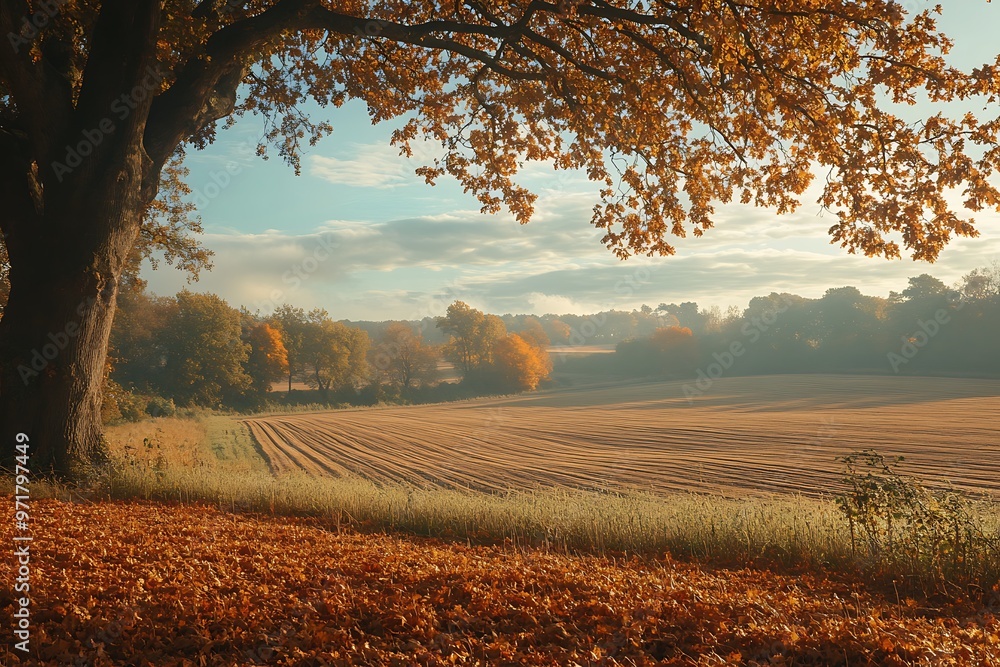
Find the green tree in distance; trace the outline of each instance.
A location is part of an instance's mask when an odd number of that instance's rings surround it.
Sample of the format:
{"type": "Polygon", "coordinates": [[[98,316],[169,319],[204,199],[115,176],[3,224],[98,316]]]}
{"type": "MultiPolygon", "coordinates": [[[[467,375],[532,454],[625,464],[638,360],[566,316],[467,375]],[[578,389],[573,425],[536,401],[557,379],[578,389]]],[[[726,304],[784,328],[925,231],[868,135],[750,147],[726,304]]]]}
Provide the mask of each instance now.
{"type": "Polygon", "coordinates": [[[162,384],[172,398],[180,404],[218,407],[229,396],[241,394],[251,386],[252,380],[243,367],[249,357],[249,346],[242,341],[241,314],[216,295],[191,293],[185,290],[176,295],[177,309],[163,333],[165,358],[162,384]]]}
{"type": "Polygon", "coordinates": [[[498,316],[484,313],[461,301],[457,301],[449,306],[445,316],[437,318],[437,327],[450,334],[451,338],[444,347],[443,354],[450,361],[466,376],[478,369],[492,363],[496,344],[507,336],[506,327],[498,316]]]}

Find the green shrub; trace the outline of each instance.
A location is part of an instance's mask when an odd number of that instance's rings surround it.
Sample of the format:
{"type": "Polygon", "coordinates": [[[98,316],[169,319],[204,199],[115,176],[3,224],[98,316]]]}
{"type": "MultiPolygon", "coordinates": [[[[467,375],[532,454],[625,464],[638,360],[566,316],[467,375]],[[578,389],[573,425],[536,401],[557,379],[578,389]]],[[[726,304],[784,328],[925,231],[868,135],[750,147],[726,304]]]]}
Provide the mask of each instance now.
{"type": "Polygon", "coordinates": [[[950,586],[982,585],[995,582],[1000,561],[997,536],[989,534],[977,517],[973,501],[954,489],[929,489],[916,479],[900,475],[895,468],[904,457],[888,459],[874,450],[866,449],[838,459],[846,465],[844,480],[849,490],[837,499],[838,508],[847,517],[853,555],[865,565],[883,574],[898,574],[907,578],[911,584],[945,590],[950,586]]]}
{"type": "Polygon", "coordinates": [[[165,398],[158,396],[151,396],[147,402],[145,410],[146,414],[155,417],[167,417],[174,416],[176,412],[176,407],[172,399],[165,398]]]}
{"type": "Polygon", "coordinates": [[[102,423],[107,424],[123,421],[135,422],[141,420],[145,415],[143,398],[126,389],[109,377],[104,384],[102,399],[102,423]]]}
{"type": "Polygon", "coordinates": [[[145,409],[145,402],[142,397],[130,392],[124,392],[118,399],[118,407],[121,417],[124,421],[135,422],[139,421],[146,416],[145,409]]]}

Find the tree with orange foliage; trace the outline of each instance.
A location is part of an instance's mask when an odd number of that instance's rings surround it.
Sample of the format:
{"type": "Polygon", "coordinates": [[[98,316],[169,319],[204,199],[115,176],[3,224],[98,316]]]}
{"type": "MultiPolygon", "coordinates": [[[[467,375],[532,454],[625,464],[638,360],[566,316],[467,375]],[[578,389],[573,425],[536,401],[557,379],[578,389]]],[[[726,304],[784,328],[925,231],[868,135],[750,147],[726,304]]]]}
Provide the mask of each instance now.
{"type": "Polygon", "coordinates": [[[283,378],[288,368],[288,354],[282,338],[281,332],[266,322],[251,324],[244,332],[244,342],[250,346],[249,357],[244,367],[252,382],[252,388],[257,395],[261,396],[270,390],[272,383],[283,378]]]}
{"type": "Polygon", "coordinates": [[[547,320],[544,326],[547,329],[546,334],[551,342],[558,344],[564,344],[568,343],[572,330],[570,326],[560,319],[547,320]]]}
{"type": "Polygon", "coordinates": [[[534,345],[518,334],[511,334],[497,344],[495,353],[494,368],[505,386],[520,391],[528,391],[536,389],[538,384],[551,373],[552,364],[548,354],[544,348],[534,345]]]}
{"type": "MultiPolygon", "coordinates": [[[[911,122],[893,113],[892,105],[923,97],[940,107],[951,100],[1000,94],[1000,64],[965,72],[949,67],[942,55],[952,43],[936,29],[933,8],[910,16],[896,0],[786,0],[782,2],[573,0],[342,2],[327,0],[82,0],[44,3],[4,0],[0,7],[0,220],[10,260],[10,294],[0,325],[0,438],[4,462],[11,463],[18,431],[31,437],[33,471],[69,476],[101,451],[100,392],[117,285],[163,188],[178,193],[183,185],[171,162],[214,141],[218,132],[247,113],[263,115],[266,129],[260,153],[270,145],[298,171],[302,147],[333,131],[326,118],[313,119],[300,108],[308,102],[337,108],[352,98],[365,102],[374,121],[397,120],[393,141],[406,156],[422,139],[441,144],[444,155],[416,170],[430,183],[451,175],[492,214],[506,207],[520,223],[530,219],[536,197],[513,178],[525,161],[546,161],[560,169],[579,169],[595,182],[594,224],[617,255],[674,253],[669,236],[701,235],[712,227],[715,203],[735,200],[792,212],[817,173],[823,174],[819,204],[833,213],[832,239],[853,253],[934,260],[951,237],[977,235],[973,220],[961,217],[946,197],[957,187],[970,209],[1000,208],[1000,191],[989,179],[1000,168],[999,121],[968,114],[957,120],[939,112],[911,122]],[[31,383],[21,376],[51,334],[63,349],[31,383]]],[[[182,221],[185,207],[175,197],[172,208],[182,221]]]]}
{"type": "Polygon", "coordinates": [[[524,326],[517,334],[532,346],[544,351],[548,348],[551,342],[540,322],[537,317],[530,317],[525,320],[524,326]]]}

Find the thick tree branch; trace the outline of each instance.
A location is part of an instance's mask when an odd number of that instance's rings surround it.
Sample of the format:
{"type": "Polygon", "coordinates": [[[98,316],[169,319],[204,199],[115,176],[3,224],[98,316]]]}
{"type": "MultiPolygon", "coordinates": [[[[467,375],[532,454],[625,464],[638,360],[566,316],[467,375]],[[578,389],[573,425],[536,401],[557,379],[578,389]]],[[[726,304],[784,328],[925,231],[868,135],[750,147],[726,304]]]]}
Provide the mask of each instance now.
{"type": "MultiPolygon", "coordinates": [[[[584,4],[578,7],[577,13],[611,20],[653,26],[667,27],[686,39],[695,43],[707,54],[712,54],[712,46],[704,35],[690,29],[681,23],[668,16],[653,16],[630,10],[618,8],[611,5],[603,0],[593,0],[593,6],[584,4]]],[[[556,11],[558,11],[558,6],[544,3],[556,11]]]]}
{"type": "Polygon", "coordinates": [[[116,128],[115,139],[120,146],[131,143],[136,133],[143,128],[147,110],[159,88],[160,74],[157,70],[155,60],[156,36],[160,27],[161,4],[160,0],[106,0],[94,29],[77,106],[77,124],[83,128],[89,128],[112,116],[123,95],[128,98],[127,107],[133,109],[116,128]],[[142,91],[133,97],[131,92],[137,88],[142,91]]]}
{"type": "MultiPolygon", "coordinates": [[[[157,99],[151,112],[146,134],[146,148],[154,161],[166,159],[178,143],[208,124],[229,115],[235,103],[237,88],[260,49],[286,30],[320,29],[343,35],[367,35],[370,31],[372,19],[347,15],[325,9],[308,0],[285,0],[258,15],[222,28],[208,40],[203,57],[188,62],[172,87],[157,99]]],[[[455,34],[478,34],[499,38],[513,33],[514,28],[468,24],[450,21],[437,21],[411,26],[378,20],[378,38],[456,53],[482,63],[497,72],[514,79],[544,81],[544,73],[537,71],[524,72],[509,67],[487,52],[450,39],[433,36],[436,32],[446,31],[455,34]]]]}
{"type": "Polygon", "coordinates": [[[67,82],[53,75],[45,60],[37,62],[31,58],[31,39],[21,34],[25,19],[31,15],[30,8],[24,0],[4,0],[0,5],[0,34],[3,40],[0,44],[0,79],[18,107],[18,112],[28,127],[35,154],[41,156],[48,155],[56,140],[56,135],[65,127],[72,112],[72,91],[67,82]]]}
{"type": "MultiPolygon", "coordinates": [[[[203,56],[188,62],[171,88],[157,99],[151,112],[145,138],[147,151],[156,162],[166,160],[177,144],[209,124],[228,115],[235,103],[238,86],[263,47],[285,30],[320,29],[343,35],[371,35],[373,23],[377,28],[373,37],[455,54],[482,64],[491,71],[513,80],[545,82],[551,76],[535,54],[534,59],[543,69],[522,69],[504,62],[502,48],[493,54],[452,38],[459,35],[478,35],[516,44],[524,37],[555,53],[585,74],[622,83],[621,78],[577,58],[553,40],[530,29],[529,24],[536,13],[564,14],[560,6],[541,0],[534,0],[515,23],[506,25],[475,2],[468,5],[492,24],[446,20],[436,20],[410,26],[389,21],[349,15],[326,9],[313,0],[283,0],[260,14],[226,26],[209,38],[203,56]]],[[[700,45],[705,53],[712,50],[704,38],[667,16],[659,17],[617,8],[599,0],[593,5],[582,5],[576,10],[580,14],[652,26],[663,26],[700,45]]]]}
{"type": "Polygon", "coordinates": [[[239,84],[245,76],[256,53],[286,30],[305,27],[303,19],[314,4],[314,0],[283,0],[262,13],[226,26],[211,36],[205,45],[204,54],[187,62],[178,74],[174,84],[154,101],[146,127],[145,144],[147,152],[156,164],[162,164],[171,155],[178,144],[210,123],[226,116],[233,109],[239,84]]]}

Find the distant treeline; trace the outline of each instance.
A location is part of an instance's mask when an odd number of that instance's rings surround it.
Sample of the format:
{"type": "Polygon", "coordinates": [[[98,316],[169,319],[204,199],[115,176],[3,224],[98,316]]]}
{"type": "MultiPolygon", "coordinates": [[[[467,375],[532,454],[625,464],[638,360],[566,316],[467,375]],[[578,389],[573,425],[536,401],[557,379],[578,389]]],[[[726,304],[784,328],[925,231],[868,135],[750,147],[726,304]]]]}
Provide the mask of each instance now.
{"type": "MultiPolygon", "coordinates": [[[[953,289],[928,274],[909,279],[907,288],[886,298],[865,295],[855,287],[830,288],[821,298],[811,299],[783,292],[754,298],[742,313],[731,312],[719,318],[718,312],[702,311],[693,303],[662,305],[650,314],[670,320],[648,335],[635,335],[617,344],[615,355],[569,358],[563,368],[591,373],[636,376],[695,377],[704,384],[722,375],[822,372],[848,372],[921,375],[1000,376],[1000,267],[973,270],[953,289]]],[[[632,313],[638,320],[643,313],[632,313]]]]}
{"type": "MultiPolygon", "coordinates": [[[[538,327],[555,346],[616,345],[616,355],[556,355],[558,370],[613,376],[698,377],[698,371],[716,371],[715,364],[736,375],[799,372],[852,372],[906,374],[1000,375],[1000,264],[996,264],[972,271],[951,287],[927,273],[908,280],[907,288],[884,297],[864,295],[857,287],[829,288],[821,298],[807,298],[784,292],[753,298],[746,309],[703,309],[695,302],[663,303],[630,311],[610,310],[588,315],[562,314],[497,316],[511,332],[538,327]]],[[[410,323],[424,332],[426,340],[439,343],[446,334],[434,327],[434,317],[410,323]]],[[[377,336],[389,322],[361,322],[350,323],[377,336]]]]}
{"type": "Polygon", "coordinates": [[[179,406],[258,410],[266,407],[304,403],[366,405],[380,403],[430,402],[534,389],[550,373],[546,336],[537,325],[513,334],[498,317],[456,302],[427,329],[407,322],[387,322],[374,333],[333,319],[322,308],[309,311],[285,304],[266,315],[232,307],[217,295],[183,291],[170,298],[148,295],[143,282],[132,278],[121,285],[110,344],[104,395],[104,421],[136,420],[146,415],[170,415],[179,406]],[[461,378],[459,382],[440,382],[440,361],[450,361],[461,378]],[[277,398],[272,386],[281,381],[287,391],[277,398]],[[424,340],[425,331],[444,343],[432,344],[424,340]]]}
{"type": "Polygon", "coordinates": [[[1000,265],[968,273],[954,288],[927,274],[909,279],[907,288],[886,297],[868,296],[855,287],[832,288],[816,300],[782,292],[754,298],[745,310],[702,309],[694,302],[670,303],[628,311],[612,310],[589,315],[490,315],[455,301],[445,316],[417,321],[354,322],[334,320],[324,309],[305,310],[286,304],[265,315],[234,308],[217,296],[183,291],[170,298],[147,294],[144,282],[132,278],[121,286],[109,353],[105,400],[105,419],[134,419],[146,414],[169,414],[178,406],[228,407],[247,411],[288,403],[371,404],[382,402],[428,402],[534,389],[551,374],[548,346],[615,345],[615,354],[557,355],[557,369],[565,376],[694,378],[696,388],[724,375],[818,372],[842,372],[1000,376],[997,333],[1000,329],[1000,265]],[[451,362],[459,377],[442,383],[441,361],[451,362]],[[271,391],[278,381],[287,392],[271,391]]]}

